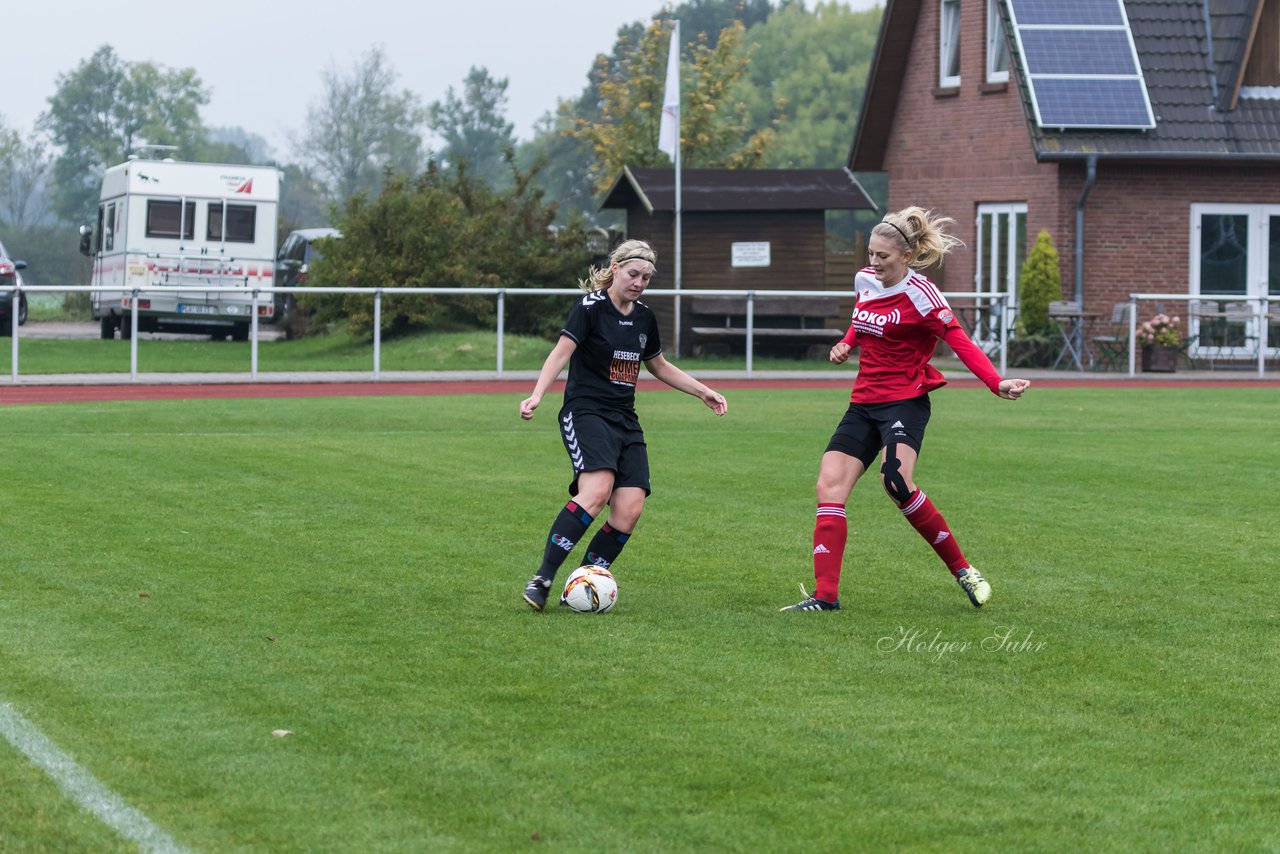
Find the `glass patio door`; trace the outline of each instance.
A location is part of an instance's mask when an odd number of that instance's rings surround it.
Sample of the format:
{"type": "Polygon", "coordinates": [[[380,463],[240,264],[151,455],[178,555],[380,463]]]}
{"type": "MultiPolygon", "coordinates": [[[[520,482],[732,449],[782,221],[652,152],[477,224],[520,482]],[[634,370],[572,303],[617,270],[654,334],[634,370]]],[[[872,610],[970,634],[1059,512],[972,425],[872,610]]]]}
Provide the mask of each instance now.
{"type": "MultiPolygon", "coordinates": [[[[1026,254],[1026,223],[1027,205],[1023,203],[988,203],[978,205],[976,247],[975,291],[981,294],[1007,293],[1006,316],[1011,330],[1016,317],[1018,276],[1026,254]]],[[[975,313],[975,321],[970,335],[979,346],[988,351],[999,344],[1000,325],[994,301],[979,298],[975,313]]]]}
{"type": "Polygon", "coordinates": [[[1264,332],[1268,337],[1266,345],[1273,356],[1280,345],[1280,275],[1280,205],[1192,205],[1192,237],[1191,294],[1203,297],[1188,317],[1192,357],[1247,359],[1256,357],[1264,332]],[[1263,295],[1277,298],[1265,325],[1256,315],[1263,295]]]}
{"type": "Polygon", "coordinates": [[[1280,356],[1280,209],[1273,209],[1267,216],[1267,239],[1266,270],[1267,294],[1270,298],[1267,316],[1267,337],[1264,343],[1269,357],[1280,356]]]}

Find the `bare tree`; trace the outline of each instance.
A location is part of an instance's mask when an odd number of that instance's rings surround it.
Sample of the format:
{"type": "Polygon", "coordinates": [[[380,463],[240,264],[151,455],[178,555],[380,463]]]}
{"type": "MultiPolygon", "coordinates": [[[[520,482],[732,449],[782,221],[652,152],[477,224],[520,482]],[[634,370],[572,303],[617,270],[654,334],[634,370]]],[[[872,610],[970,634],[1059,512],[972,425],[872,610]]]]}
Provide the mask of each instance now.
{"type": "Polygon", "coordinates": [[[309,109],[306,130],[295,146],[301,158],[311,166],[322,181],[331,200],[341,202],[358,192],[378,189],[387,171],[410,176],[421,170],[423,163],[421,128],[428,116],[417,97],[407,90],[394,91],[398,76],[390,66],[381,47],[373,47],[359,60],[348,75],[341,75],[333,66],[323,74],[324,92],[319,102],[309,109]]]}
{"type": "Polygon", "coordinates": [[[46,153],[45,143],[35,135],[25,142],[18,132],[7,128],[0,116],[0,225],[16,231],[34,224],[43,217],[45,210],[43,183],[51,162],[46,153]]]}

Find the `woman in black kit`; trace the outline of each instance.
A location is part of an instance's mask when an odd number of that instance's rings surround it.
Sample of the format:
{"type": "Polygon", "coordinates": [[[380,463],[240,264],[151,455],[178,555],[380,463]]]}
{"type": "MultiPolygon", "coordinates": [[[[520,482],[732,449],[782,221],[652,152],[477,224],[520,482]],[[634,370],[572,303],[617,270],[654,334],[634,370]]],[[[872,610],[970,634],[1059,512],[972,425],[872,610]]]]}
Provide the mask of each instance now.
{"type": "Polygon", "coordinates": [[[650,487],[647,449],[634,406],[636,385],[642,361],[653,376],[673,388],[701,399],[717,415],[726,414],[726,399],[663,357],[655,314],[639,300],[654,275],[656,254],[646,242],[628,239],[612,251],[608,268],[593,268],[581,286],[586,293],[571,309],[558,341],[546,359],[531,395],[519,405],[520,418],[530,420],[548,388],[568,363],[569,371],[558,425],[574,471],[569,491],[573,498],[563,507],[550,529],[541,566],[525,587],[524,599],[535,611],[544,609],[555,573],[606,505],[610,507],[609,518],[588,544],[584,562],[607,569],[617,559],[640,517],[650,487]]]}

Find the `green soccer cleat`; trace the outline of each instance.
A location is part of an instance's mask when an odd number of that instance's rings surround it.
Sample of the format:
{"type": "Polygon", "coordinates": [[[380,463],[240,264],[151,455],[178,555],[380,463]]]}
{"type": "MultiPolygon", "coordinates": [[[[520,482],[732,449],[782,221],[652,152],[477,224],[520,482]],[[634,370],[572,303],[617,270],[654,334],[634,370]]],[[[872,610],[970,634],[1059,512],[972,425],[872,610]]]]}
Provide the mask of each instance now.
{"type": "Polygon", "coordinates": [[[992,591],[990,585],[974,567],[970,566],[959,571],[955,576],[957,581],[975,607],[982,607],[990,598],[992,591]]]}

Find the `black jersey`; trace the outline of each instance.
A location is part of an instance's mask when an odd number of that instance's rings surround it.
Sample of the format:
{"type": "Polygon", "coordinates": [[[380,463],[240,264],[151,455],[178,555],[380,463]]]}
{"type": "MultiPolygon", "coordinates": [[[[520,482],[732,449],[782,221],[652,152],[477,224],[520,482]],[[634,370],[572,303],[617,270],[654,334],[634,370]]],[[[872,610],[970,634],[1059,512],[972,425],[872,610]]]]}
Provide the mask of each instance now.
{"type": "Polygon", "coordinates": [[[585,295],[575,303],[561,332],[576,342],[577,346],[570,360],[564,402],[565,407],[633,412],[636,385],[641,363],[660,355],[661,347],[656,318],[648,307],[637,301],[628,315],[622,315],[613,304],[605,289],[585,295]]]}

